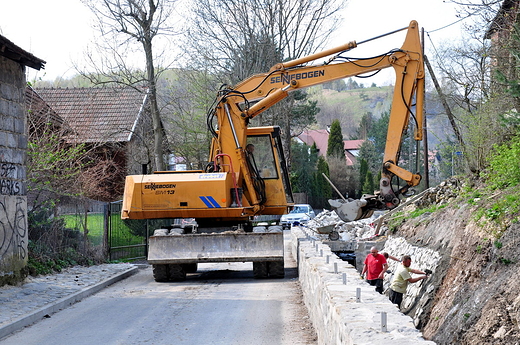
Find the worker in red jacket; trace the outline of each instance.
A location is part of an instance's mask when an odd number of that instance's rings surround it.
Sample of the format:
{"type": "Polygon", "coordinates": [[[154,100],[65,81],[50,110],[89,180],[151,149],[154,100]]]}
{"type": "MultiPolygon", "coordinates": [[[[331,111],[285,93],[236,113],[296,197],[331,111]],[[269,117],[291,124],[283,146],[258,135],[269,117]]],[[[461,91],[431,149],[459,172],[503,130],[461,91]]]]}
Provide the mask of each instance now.
{"type": "Polygon", "coordinates": [[[369,253],[365,259],[363,269],[361,274],[362,278],[366,272],[366,281],[372,286],[376,286],[375,290],[381,294],[383,293],[383,285],[384,273],[388,270],[388,265],[385,256],[379,253],[378,249],[376,247],[372,247],[369,253]]]}

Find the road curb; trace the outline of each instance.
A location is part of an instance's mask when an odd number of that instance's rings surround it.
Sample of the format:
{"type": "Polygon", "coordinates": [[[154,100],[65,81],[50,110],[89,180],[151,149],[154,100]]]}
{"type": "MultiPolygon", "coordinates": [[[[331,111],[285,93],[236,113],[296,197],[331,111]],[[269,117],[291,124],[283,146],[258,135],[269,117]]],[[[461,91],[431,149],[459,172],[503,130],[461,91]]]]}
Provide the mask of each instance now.
{"type": "Polygon", "coordinates": [[[134,274],[139,270],[139,266],[133,266],[126,270],[91,286],[85,288],[69,296],[61,298],[56,301],[29,314],[19,318],[4,326],[0,327],[0,340],[16,331],[17,331],[57,312],[87,297],[96,293],[110,285],[126,278],[134,274]]]}

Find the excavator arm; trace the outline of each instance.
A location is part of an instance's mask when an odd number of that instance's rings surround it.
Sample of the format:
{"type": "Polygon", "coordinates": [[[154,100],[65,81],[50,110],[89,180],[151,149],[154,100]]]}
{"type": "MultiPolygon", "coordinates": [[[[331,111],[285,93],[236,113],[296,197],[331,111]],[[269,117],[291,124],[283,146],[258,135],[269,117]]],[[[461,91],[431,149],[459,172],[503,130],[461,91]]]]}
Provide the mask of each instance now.
{"type": "MultiPolygon", "coordinates": [[[[325,83],[335,80],[369,73],[392,67],[396,76],[381,177],[379,194],[372,196],[364,196],[362,200],[331,200],[330,203],[343,220],[350,221],[370,216],[374,210],[392,209],[399,204],[399,196],[407,192],[410,187],[420,184],[421,176],[398,166],[400,149],[403,135],[412,116],[415,126],[415,140],[422,141],[423,129],[423,110],[425,74],[423,55],[418,23],[413,20],[408,27],[374,38],[375,39],[407,29],[406,39],[400,49],[395,49],[375,57],[360,59],[346,58],[345,53],[366,42],[350,42],[344,45],[305,57],[273,66],[268,73],[254,75],[232,88],[221,89],[219,99],[212,115],[218,119],[219,134],[215,133],[218,148],[214,153],[236,150],[239,158],[245,184],[248,190],[254,190],[254,180],[246,162],[246,154],[244,146],[247,126],[250,120],[288,96],[291,91],[325,83]],[[397,190],[392,185],[392,177],[398,177],[406,182],[405,186],[397,190]],[[325,62],[314,66],[309,64],[326,57],[331,57],[325,62]]],[[[261,195],[253,193],[251,202],[257,209],[261,207],[261,195]]]]}

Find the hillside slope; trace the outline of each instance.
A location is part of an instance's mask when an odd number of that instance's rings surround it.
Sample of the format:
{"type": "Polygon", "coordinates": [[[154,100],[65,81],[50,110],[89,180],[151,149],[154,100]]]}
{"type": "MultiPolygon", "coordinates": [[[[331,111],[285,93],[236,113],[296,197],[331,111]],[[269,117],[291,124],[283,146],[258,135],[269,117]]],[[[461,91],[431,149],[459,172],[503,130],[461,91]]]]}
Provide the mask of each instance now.
{"type": "Polygon", "coordinates": [[[517,265],[520,252],[520,223],[513,221],[502,227],[491,221],[483,221],[476,216],[477,211],[487,208],[497,195],[474,199],[464,194],[462,183],[454,179],[449,184],[449,192],[439,193],[438,187],[404,213],[397,226],[390,225],[390,236],[403,237],[412,245],[433,249],[440,254],[441,258],[428,282],[428,288],[419,296],[411,309],[407,311],[409,316],[420,315],[415,321],[426,338],[442,344],[520,344],[520,295],[518,291],[518,280],[520,276],[520,270],[517,265]],[[445,207],[413,217],[411,210],[434,204],[439,205],[447,202],[445,207]]]}
{"type": "MultiPolygon", "coordinates": [[[[339,91],[325,88],[320,85],[309,90],[310,99],[316,101],[320,111],[316,116],[318,129],[325,129],[331,124],[333,120],[339,119],[345,139],[356,137],[358,128],[362,117],[367,113],[371,113],[375,119],[379,119],[383,113],[389,113],[391,108],[394,90],[392,86],[373,87],[339,91]]],[[[425,105],[425,114],[427,115],[428,141],[430,149],[435,147],[452,132],[446,128],[451,128],[450,124],[441,103],[438,99],[435,92],[426,92],[425,105]]]]}

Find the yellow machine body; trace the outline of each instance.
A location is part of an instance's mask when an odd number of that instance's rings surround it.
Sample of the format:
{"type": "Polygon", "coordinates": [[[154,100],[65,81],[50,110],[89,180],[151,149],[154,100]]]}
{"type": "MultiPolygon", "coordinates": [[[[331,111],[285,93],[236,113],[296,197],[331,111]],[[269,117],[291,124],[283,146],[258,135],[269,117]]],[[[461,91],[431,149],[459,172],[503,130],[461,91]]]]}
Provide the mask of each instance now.
{"type": "MultiPolygon", "coordinates": [[[[280,162],[280,155],[276,152],[279,146],[276,142],[277,129],[273,127],[248,128],[247,142],[254,144],[257,148],[256,159],[263,181],[263,189],[268,197],[261,207],[255,207],[251,203],[252,194],[247,187],[243,189],[244,169],[240,169],[240,157],[231,154],[221,155],[217,160],[220,167],[218,172],[188,171],[167,171],[144,175],[131,175],[126,177],[122,214],[122,219],[194,218],[198,219],[210,218],[241,221],[253,215],[262,214],[280,215],[286,213],[288,206],[292,205],[292,198],[283,166],[284,162],[280,162]],[[234,168],[233,161],[239,169],[234,168]]],[[[212,151],[217,146],[212,144],[212,151]]],[[[218,152],[211,155],[218,156],[218,152]]]]}

